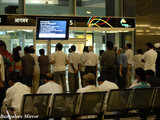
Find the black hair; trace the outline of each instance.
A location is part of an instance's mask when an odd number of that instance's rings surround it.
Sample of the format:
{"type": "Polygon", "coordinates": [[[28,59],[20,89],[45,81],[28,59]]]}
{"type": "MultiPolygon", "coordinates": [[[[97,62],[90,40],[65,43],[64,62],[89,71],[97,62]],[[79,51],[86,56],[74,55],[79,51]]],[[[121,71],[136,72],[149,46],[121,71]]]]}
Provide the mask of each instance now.
{"type": "Polygon", "coordinates": [[[16,48],[19,52],[20,51],[22,50],[21,46],[17,46],[16,48]]]}
{"type": "Polygon", "coordinates": [[[113,43],[111,41],[107,41],[106,45],[107,49],[111,49],[109,50],[113,49],[113,43]]]}
{"type": "Polygon", "coordinates": [[[4,41],[2,40],[0,40],[0,47],[3,47],[6,51],[6,45],[4,41]]]}
{"type": "Polygon", "coordinates": [[[44,55],[45,54],[45,50],[44,49],[40,49],[39,51],[40,55],[44,55]]]}
{"type": "Polygon", "coordinates": [[[30,46],[29,49],[29,53],[35,53],[35,51],[34,46],[30,46]]]}
{"type": "Polygon", "coordinates": [[[104,52],[104,50],[100,50],[99,53],[101,57],[104,52]]]}
{"type": "Polygon", "coordinates": [[[132,48],[132,44],[128,43],[127,42],[127,46],[130,50],[132,48]]]}
{"type": "Polygon", "coordinates": [[[57,43],[56,45],[56,49],[60,51],[62,50],[63,46],[61,43],[57,43]]]}
{"type": "Polygon", "coordinates": [[[68,51],[70,54],[72,52],[71,48],[69,48],[68,51]]]}
{"type": "Polygon", "coordinates": [[[143,50],[142,49],[138,49],[137,52],[137,54],[143,54],[143,50]]]}
{"type": "Polygon", "coordinates": [[[19,76],[17,72],[10,72],[8,78],[8,80],[10,80],[15,83],[15,82],[19,82],[19,77],[17,76],[19,76]]]}
{"type": "Polygon", "coordinates": [[[153,44],[149,42],[145,44],[147,45],[146,46],[150,48],[150,49],[154,48],[153,44]]]}
{"type": "Polygon", "coordinates": [[[24,52],[27,53],[29,53],[29,47],[27,46],[24,47],[24,52]]]}
{"type": "Polygon", "coordinates": [[[83,51],[84,52],[89,52],[88,47],[89,46],[84,46],[83,51]]]}
{"type": "Polygon", "coordinates": [[[76,50],[76,46],[74,45],[71,46],[71,51],[75,52],[76,50]]]}
{"type": "Polygon", "coordinates": [[[104,80],[101,76],[99,77],[98,77],[97,81],[100,82],[104,82],[104,80]]]}
{"type": "Polygon", "coordinates": [[[145,74],[150,76],[154,76],[155,74],[153,70],[147,70],[146,69],[145,74]]]}
{"type": "Polygon", "coordinates": [[[16,63],[17,62],[21,60],[21,59],[18,48],[17,47],[13,49],[13,55],[12,53],[13,59],[16,63]]]}
{"type": "Polygon", "coordinates": [[[145,83],[146,79],[146,74],[143,68],[137,68],[135,69],[135,73],[140,79],[140,81],[144,81],[145,83]]]}

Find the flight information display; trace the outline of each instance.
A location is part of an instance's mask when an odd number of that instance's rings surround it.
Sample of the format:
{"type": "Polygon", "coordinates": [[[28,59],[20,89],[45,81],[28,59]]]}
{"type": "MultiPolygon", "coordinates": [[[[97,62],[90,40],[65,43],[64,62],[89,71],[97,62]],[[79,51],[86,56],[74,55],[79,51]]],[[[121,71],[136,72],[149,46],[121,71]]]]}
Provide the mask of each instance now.
{"type": "Polygon", "coordinates": [[[61,40],[59,39],[65,40],[63,39],[68,39],[68,22],[65,20],[40,20],[38,21],[37,32],[37,39],[52,39],[55,40],[53,39],[61,40]]]}

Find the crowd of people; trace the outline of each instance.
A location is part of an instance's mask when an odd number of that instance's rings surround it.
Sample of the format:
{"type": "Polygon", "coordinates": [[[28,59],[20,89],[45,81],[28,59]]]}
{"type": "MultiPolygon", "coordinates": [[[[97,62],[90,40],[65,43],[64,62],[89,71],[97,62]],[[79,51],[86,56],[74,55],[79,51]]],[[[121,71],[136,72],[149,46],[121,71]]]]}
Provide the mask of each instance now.
{"type": "Polygon", "coordinates": [[[108,41],[106,44],[106,51],[101,50],[99,56],[94,53],[94,48],[91,46],[85,46],[82,54],[76,53],[76,46],[72,45],[67,56],[62,50],[64,46],[60,43],[56,43],[56,51],[49,56],[45,55],[45,49],[39,49],[40,56],[36,56],[34,46],[26,46],[24,49],[24,54],[20,51],[22,51],[20,45],[13,49],[13,54],[9,53],[6,48],[6,45],[4,41],[0,40],[0,93],[1,91],[0,104],[3,111],[6,106],[13,106],[19,114],[22,100],[24,94],[31,93],[53,93],[51,94],[60,93],[64,93],[68,92],[66,82],[66,66],[68,66],[68,73],[69,93],[85,92],[108,91],[112,89],[137,88],[147,88],[152,86],[154,87],[159,85],[158,79],[156,79],[160,77],[160,44],[155,44],[155,48],[151,43],[147,43],[147,50],[143,55],[143,51],[140,48],[137,52],[135,56],[131,44],[127,44],[126,47],[127,48],[115,50],[112,42],[108,41]],[[81,82],[82,88],[80,88],[79,81],[81,78],[81,82]],[[54,69],[51,73],[51,66],[54,69]],[[100,76],[98,75],[98,71],[100,72],[100,76]],[[136,79],[132,82],[132,78],[136,79]],[[80,73],[80,79],[78,74],[78,73],[80,73]],[[135,77],[133,77],[134,73],[135,73],[135,77]]]}

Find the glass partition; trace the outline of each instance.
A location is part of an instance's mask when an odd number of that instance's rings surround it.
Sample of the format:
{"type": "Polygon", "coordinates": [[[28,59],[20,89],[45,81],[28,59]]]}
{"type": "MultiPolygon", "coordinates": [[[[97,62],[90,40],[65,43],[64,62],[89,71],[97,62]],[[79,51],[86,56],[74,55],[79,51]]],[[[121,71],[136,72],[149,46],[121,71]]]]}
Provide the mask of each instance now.
{"type": "Polygon", "coordinates": [[[25,29],[18,30],[14,29],[16,30],[3,29],[5,30],[1,29],[0,30],[0,39],[4,41],[5,41],[5,42],[7,46],[8,51],[11,52],[12,52],[13,48],[18,47],[16,46],[21,46],[22,48],[22,50],[25,46],[29,46],[34,44],[33,40],[34,36],[33,38],[34,34],[33,36],[33,30],[29,30],[25,29]]]}

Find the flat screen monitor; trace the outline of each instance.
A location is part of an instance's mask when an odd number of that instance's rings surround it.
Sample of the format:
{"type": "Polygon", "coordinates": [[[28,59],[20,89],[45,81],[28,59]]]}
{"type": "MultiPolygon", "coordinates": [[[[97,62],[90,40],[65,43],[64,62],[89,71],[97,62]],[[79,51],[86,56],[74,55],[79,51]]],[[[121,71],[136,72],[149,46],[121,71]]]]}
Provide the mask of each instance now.
{"type": "Polygon", "coordinates": [[[41,40],[67,40],[69,35],[68,36],[69,31],[68,33],[69,29],[69,25],[68,20],[60,19],[53,19],[39,18],[37,21],[37,28],[36,35],[36,39],[41,40]]]}

